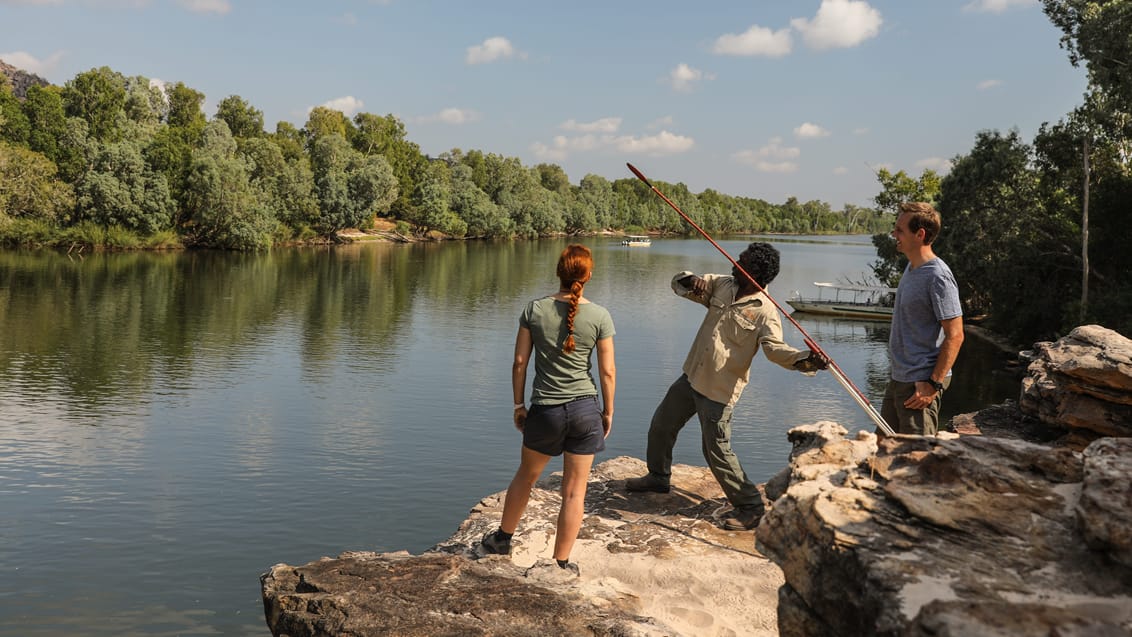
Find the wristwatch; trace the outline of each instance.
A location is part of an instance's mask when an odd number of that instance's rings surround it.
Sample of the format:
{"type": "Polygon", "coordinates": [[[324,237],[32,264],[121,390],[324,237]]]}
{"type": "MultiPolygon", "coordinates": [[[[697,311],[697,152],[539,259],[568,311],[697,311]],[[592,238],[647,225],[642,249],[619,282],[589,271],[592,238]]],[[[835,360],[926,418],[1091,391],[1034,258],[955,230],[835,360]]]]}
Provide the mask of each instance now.
{"type": "Polygon", "coordinates": [[[934,388],[937,393],[943,391],[944,385],[940,382],[936,381],[929,377],[926,382],[930,384],[934,388]]]}

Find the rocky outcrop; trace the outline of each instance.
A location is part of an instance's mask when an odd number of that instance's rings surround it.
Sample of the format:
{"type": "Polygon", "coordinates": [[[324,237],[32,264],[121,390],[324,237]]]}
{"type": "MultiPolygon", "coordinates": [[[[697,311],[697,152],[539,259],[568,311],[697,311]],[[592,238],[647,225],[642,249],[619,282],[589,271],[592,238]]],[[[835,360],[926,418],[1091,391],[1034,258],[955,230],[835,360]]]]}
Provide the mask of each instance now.
{"type": "Polygon", "coordinates": [[[420,555],[353,552],[299,566],[276,565],[260,578],[267,622],[273,634],[297,637],[312,635],[483,635],[736,636],[776,636],[777,590],[783,581],[781,571],[754,550],[752,532],[727,532],[717,527],[719,516],[729,509],[714,479],[705,467],[674,466],[674,489],[669,494],[627,494],[623,480],[645,473],[644,462],[621,456],[595,466],[586,498],[586,518],[570,559],[580,566],[580,577],[571,577],[551,561],[561,476],[554,474],[537,484],[515,539],[512,557],[483,556],[477,548],[480,537],[498,527],[503,493],[482,500],[451,538],[420,555]]]}
{"type": "Polygon", "coordinates": [[[1081,429],[1103,436],[1132,436],[1132,341],[1116,332],[1096,325],[1076,327],[1069,335],[1055,342],[1038,343],[1033,350],[1027,376],[1023,381],[1019,406],[1023,412],[1048,424],[1069,429],[1081,429]]]}
{"type": "Polygon", "coordinates": [[[10,82],[14,95],[20,99],[24,99],[28,88],[32,86],[46,86],[50,83],[43,78],[37,75],[29,73],[0,60],[0,74],[6,76],[10,82]]]}
{"type": "Polygon", "coordinates": [[[758,528],[754,551],[750,533],[720,531],[717,518],[729,508],[707,468],[677,466],[670,494],[626,494],[623,480],[646,471],[640,460],[619,457],[595,467],[586,501],[587,516],[572,556],[582,569],[575,578],[550,563],[561,476],[553,475],[536,486],[510,558],[480,555],[477,540],[498,525],[503,493],[484,499],[451,538],[421,555],[350,553],[297,567],[279,564],[261,578],[266,617],[274,635],[708,635],[1011,637],[1132,635],[1132,438],[1110,436],[1132,427],[1132,344],[1118,333],[1085,325],[1058,342],[1037,344],[1020,401],[954,419],[960,431],[993,435],[898,436],[880,439],[866,431],[852,435],[834,422],[792,428],[790,465],[765,486],[772,506],[758,528]]]}
{"type": "Polygon", "coordinates": [[[779,630],[782,635],[864,636],[869,635],[1132,635],[1132,570],[1128,563],[1132,522],[1132,440],[1105,438],[1079,452],[1021,441],[979,436],[940,438],[897,437],[880,440],[865,432],[849,439],[836,423],[819,423],[790,431],[795,444],[788,488],[757,529],[757,548],[782,567],[786,581],[779,595],[779,630]]]}

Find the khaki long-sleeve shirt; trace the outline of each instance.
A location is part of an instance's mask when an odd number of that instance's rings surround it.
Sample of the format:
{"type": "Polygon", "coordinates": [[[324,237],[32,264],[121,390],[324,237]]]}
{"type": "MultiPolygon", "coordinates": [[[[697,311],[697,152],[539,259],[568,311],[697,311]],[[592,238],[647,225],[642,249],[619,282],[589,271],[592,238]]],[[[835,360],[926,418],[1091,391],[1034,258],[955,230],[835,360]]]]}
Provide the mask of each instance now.
{"type": "Polygon", "coordinates": [[[737,402],[749,380],[749,368],[760,347],[770,361],[791,370],[795,362],[809,357],[809,350],[799,350],[785,344],[777,308],[760,292],[736,300],[739,285],[732,276],[716,274],[699,275],[708,283],[708,292],[703,296],[696,295],[690,287],[683,286],[679,280],[692,274],[686,270],[674,276],[670,285],[677,295],[707,307],[708,311],[697,333],[683,367],[693,389],[714,401],[729,405],[737,402]]]}

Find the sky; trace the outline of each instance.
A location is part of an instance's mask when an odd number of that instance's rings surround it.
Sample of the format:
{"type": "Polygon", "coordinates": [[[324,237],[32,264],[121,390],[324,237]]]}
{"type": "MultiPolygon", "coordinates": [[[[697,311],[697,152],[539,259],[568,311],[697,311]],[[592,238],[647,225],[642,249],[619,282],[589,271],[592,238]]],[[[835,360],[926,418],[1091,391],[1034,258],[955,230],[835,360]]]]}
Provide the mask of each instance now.
{"type": "Polygon", "coordinates": [[[325,104],[350,116],[360,112],[396,115],[424,153],[434,156],[454,148],[518,157],[528,167],[547,161],[562,166],[574,185],[590,172],[612,180],[632,176],[624,165],[630,161],[651,179],[782,204],[788,198],[867,206],[880,189],[874,173],[881,167],[918,176],[926,167],[945,174],[953,157],[970,152],[978,131],[1016,129],[1029,142],[1043,122],[1057,122],[1080,104],[1087,84],[1084,70],[1072,66],[1038,0],[622,0],[545,2],[534,0],[0,0],[0,59],[62,85],[81,72],[102,66],[161,82],[181,82],[205,94],[205,114],[212,118],[219,100],[235,94],[263,112],[268,132],[281,120],[302,126],[311,108],[325,104]]]}

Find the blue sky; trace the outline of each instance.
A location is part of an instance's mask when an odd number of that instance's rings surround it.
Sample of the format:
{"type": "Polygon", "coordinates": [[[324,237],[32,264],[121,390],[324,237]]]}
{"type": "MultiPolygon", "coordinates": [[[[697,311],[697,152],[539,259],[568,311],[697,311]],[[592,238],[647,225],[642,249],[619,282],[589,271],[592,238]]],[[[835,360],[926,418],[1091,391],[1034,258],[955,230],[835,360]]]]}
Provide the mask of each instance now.
{"type": "Polygon", "coordinates": [[[515,156],[528,166],[545,161],[561,164],[575,185],[588,172],[614,179],[631,176],[623,164],[630,161],[651,178],[781,203],[788,197],[867,206],[878,188],[873,171],[881,166],[918,175],[925,166],[945,173],[950,158],[970,150],[978,130],[1018,128],[1029,141],[1043,121],[1057,121],[1079,104],[1086,84],[1084,70],[1072,68],[1037,0],[852,0],[728,1],[620,0],[560,2],[401,0],[0,0],[0,59],[62,84],[80,72],[101,66],[166,82],[180,81],[206,95],[205,112],[213,117],[218,100],[236,93],[263,112],[269,131],[282,119],[301,126],[311,106],[328,105],[352,115],[360,111],[398,116],[425,153],[435,155],[455,147],[515,156]]]}

